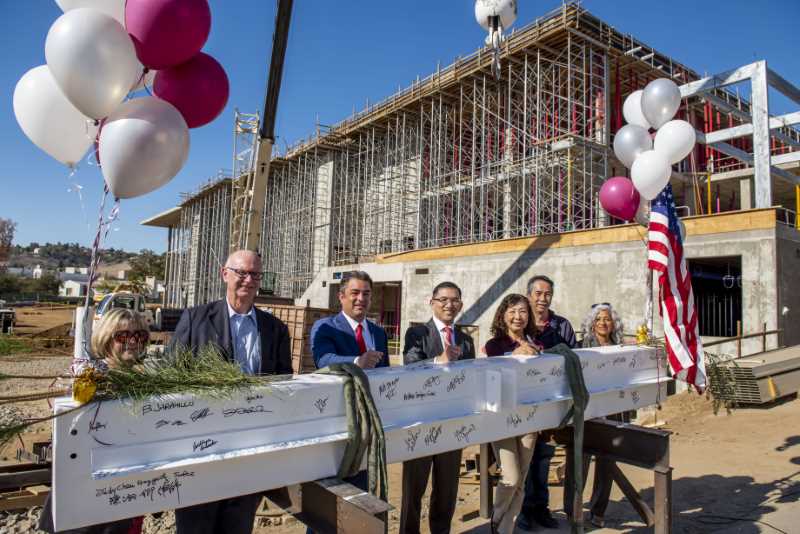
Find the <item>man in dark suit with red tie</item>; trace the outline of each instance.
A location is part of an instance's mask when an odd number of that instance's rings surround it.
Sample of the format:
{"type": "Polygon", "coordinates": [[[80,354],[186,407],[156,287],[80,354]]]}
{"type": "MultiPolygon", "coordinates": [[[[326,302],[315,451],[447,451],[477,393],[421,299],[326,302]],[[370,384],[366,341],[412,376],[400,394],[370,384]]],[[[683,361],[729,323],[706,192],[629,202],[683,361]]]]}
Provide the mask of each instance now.
{"type": "Polygon", "coordinates": [[[338,295],[342,310],[339,314],[316,321],[312,328],[310,336],[313,356],[317,368],[322,368],[335,363],[353,363],[364,369],[389,366],[387,335],[383,329],[366,318],[371,301],[372,280],[365,271],[351,271],[343,274],[338,295]]]}
{"type": "MultiPolygon", "coordinates": [[[[458,493],[458,483],[462,450],[456,450],[403,462],[403,491],[399,534],[420,534],[421,502],[432,470],[433,480],[430,500],[429,525],[431,534],[449,534],[458,493]]],[[[425,324],[410,327],[406,332],[404,350],[404,364],[409,365],[421,361],[445,364],[462,359],[475,358],[474,342],[471,337],[455,329],[455,320],[463,306],[460,287],[451,282],[442,282],[435,287],[430,301],[433,317],[425,324]]]]}

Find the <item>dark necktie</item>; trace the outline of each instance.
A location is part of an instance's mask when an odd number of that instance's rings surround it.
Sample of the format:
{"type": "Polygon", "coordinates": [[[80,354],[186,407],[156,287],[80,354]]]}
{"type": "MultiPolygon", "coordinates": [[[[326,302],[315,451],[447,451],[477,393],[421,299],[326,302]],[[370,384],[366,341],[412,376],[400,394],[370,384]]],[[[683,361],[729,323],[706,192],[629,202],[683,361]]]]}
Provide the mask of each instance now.
{"type": "Polygon", "coordinates": [[[355,335],[358,346],[360,351],[359,355],[364,354],[367,350],[366,344],[363,335],[363,326],[359,323],[355,330],[355,335]]]}

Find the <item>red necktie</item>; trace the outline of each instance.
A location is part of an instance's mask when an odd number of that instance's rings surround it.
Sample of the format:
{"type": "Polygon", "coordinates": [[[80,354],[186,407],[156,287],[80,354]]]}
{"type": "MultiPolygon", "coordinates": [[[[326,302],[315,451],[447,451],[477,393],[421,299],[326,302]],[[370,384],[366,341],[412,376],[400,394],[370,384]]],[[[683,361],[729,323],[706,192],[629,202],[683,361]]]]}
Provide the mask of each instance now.
{"type": "Polygon", "coordinates": [[[444,335],[445,341],[445,348],[452,345],[452,330],[450,326],[446,325],[443,329],[445,336],[444,335]]]}
{"type": "Polygon", "coordinates": [[[360,353],[359,355],[364,354],[367,350],[366,344],[363,335],[363,326],[359,323],[355,330],[355,335],[357,343],[359,347],[360,353]]]}

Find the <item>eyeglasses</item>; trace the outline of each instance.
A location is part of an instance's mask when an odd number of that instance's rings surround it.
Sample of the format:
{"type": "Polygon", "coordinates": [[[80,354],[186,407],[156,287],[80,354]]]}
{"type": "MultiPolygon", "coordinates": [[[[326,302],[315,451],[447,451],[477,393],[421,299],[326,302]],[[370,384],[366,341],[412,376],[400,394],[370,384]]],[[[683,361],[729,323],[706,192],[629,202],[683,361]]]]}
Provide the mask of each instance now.
{"type": "Polygon", "coordinates": [[[596,303],[592,305],[592,309],[593,309],[599,306],[604,306],[609,307],[611,306],[610,303],[606,302],[601,302],[603,303],[596,303]]]}
{"type": "Polygon", "coordinates": [[[149,332],[145,330],[141,330],[134,332],[125,330],[121,331],[114,332],[113,337],[114,341],[123,345],[128,343],[130,339],[134,339],[139,344],[149,342],[149,332]]]}
{"type": "Polygon", "coordinates": [[[433,298],[430,300],[438,302],[439,304],[443,306],[448,304],[449,303],[453,304],[454,305],[458,305],[462,303],[461,299],[457,298],[450,298],[443,297],[439,298],[433,298]]]}
{"type": "Polygon", "coordinates": [[[246,279],[248,275],[255,281],[260,281],[265,273],[257,271],[248,271],[227,267],[225,269],[232,272],[241,280],[246,279]]]}

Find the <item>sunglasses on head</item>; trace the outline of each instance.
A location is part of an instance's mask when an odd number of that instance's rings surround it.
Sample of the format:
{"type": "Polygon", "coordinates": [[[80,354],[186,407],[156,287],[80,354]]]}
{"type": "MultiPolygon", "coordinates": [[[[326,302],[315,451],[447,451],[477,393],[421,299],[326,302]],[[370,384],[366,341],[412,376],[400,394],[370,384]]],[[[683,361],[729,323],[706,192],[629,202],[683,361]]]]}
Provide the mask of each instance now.
{"type": "Polygon", "coordinates": [[[149,332],[145,330],[141,330],[133,332],[125,330],[115,332],[112,337],[115,342],[122,344],[127,344],[130,339],[134,339],[138,343],[146,343],[149,339],[149,332]]]}
{"type": "Polygon", "coordinates": [[[603,303],[596,303],[592,305],[592,308],[595,308],[599,306],[604,306],[609,307],[611,306],[610,303],[606,302],[601,302],[603,303]]]}

